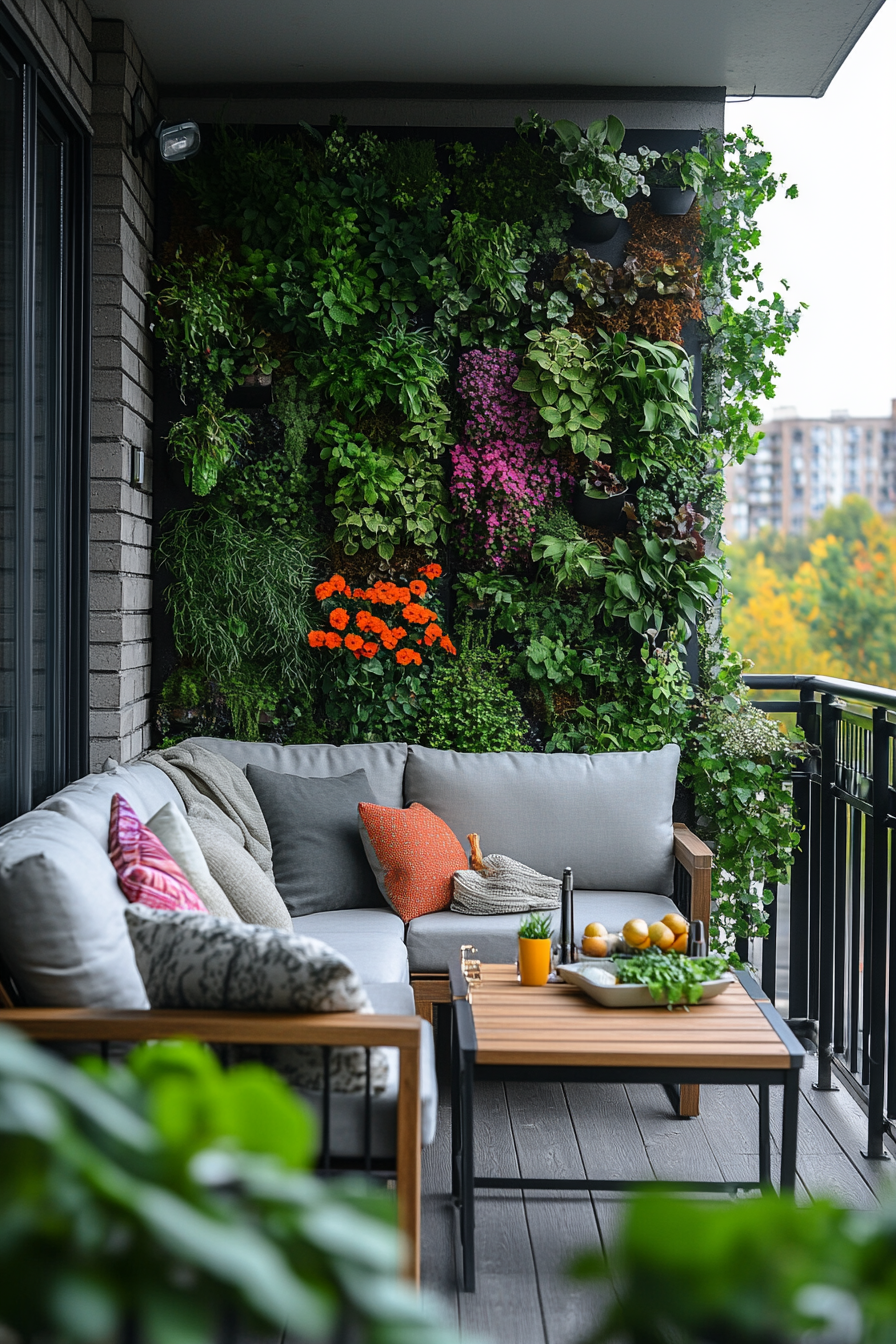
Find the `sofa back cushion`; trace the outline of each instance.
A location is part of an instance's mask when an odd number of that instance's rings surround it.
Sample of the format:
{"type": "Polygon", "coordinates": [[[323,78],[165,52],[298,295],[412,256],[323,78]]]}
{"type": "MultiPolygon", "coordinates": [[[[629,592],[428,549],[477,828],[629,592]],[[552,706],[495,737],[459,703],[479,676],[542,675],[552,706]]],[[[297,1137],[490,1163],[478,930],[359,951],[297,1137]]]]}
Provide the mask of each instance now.
{"type": "Polygon", "coordinates": [[[41,809],[23,815],[0,830],[0,946],[3,958],[28,1004],[39,1006],[70,1007],[146,1008],[148,1003],[123,915],[128,904],[117,882],[115,870],[103,848],[80,824],[53,810],[41,809]]]}
{"type": "Polygon", "coordinates": [[[136,763],[89,775],[71,783],[40,805],[38,809],[59,813],[82,826],[107,853],[112,798],[117,793],[123,796],[133,809],[139,820],[144,823],[169,801],[181,813],[185,812],[183,801],[170,779],[153,765],[146,763],[136,763]]]}
{"type": "Polygon", "coordinates": [[[506,854],[549,876],[560,877],[565,866],[571,866],[576,887],[671,893],[673,868],[672,813],[680,749],[673,744],[656,751],[594,754],[460,753],[410,745],[404,785],[406,802],[419,802],[444,819],[459,838],[477,831],[483,852],[506,854]]]}
{"type": "Polygon", "coordinates": [[[272,772],[308,778],[343,777],[358,770],[364,770],[370,787],[370,799],[383,806],[403,807],[403,781],[408,749],[404,743],[360,743],[338,747],[327,744],[289,745],[238,742],[225,739],[201,738],[201,745],[208,750],[219,752],[244,770],[250,763],[272,772]]]}

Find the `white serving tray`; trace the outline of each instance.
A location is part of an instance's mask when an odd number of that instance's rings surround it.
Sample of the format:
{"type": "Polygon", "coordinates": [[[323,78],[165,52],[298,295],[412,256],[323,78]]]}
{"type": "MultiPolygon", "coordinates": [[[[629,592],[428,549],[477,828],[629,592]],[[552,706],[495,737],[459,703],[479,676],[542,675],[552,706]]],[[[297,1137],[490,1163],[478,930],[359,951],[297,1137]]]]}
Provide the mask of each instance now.
{"type": "MultiPolygon", "coordinates": [[[[668,1006],[668,1000],[665,994],[659,999],[654,999],[646,985],[629,984],[605,985],[596,984],[581,972],[581,962],[557,966],[556,971],[561,979],[579,989],[602,1006],[610,1008],[628,1008],[668,1006]]],[[[726,972],[720,979],[703,982],[702,998],[695,1004],[685,1005],[680,1003],[673,1006],[698,1007],[724,992],[736,979],[730,972],[726,972]]],[[[587,959],[587,966],[601,968],[615,975],[616,967],[612,959],[587,959]]]]}

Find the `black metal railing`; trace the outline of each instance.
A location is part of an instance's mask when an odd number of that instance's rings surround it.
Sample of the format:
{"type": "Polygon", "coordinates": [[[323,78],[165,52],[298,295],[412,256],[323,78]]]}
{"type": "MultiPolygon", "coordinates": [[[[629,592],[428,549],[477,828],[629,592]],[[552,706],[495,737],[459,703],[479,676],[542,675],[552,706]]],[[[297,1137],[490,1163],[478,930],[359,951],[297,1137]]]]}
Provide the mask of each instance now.
{"type": "Polygon", "coordinates": [[[814,750],[792,774],[793,800],[803,835],[786,885],[771,893],[769,937],[749,947],[749,958],[758,967],[763,987],[792,1023],[805,1022],[804,1030],[817,1033],[819,1090],[835,1090],[839,1080],[853,1091],[868,1109],[867,1157],[885,1159],[884,1135],[896,1136],[896,1004],[888,993],[896,964],[896,918],[891,919],[896,889],[896,845],[890,840],[896,821],[896,691],[849,681],[804,675],[748,675],[743,680],[753,691],[791,693],[787,698],[754,698],[755,703],[773,714],[794,714],[814,750]]]}

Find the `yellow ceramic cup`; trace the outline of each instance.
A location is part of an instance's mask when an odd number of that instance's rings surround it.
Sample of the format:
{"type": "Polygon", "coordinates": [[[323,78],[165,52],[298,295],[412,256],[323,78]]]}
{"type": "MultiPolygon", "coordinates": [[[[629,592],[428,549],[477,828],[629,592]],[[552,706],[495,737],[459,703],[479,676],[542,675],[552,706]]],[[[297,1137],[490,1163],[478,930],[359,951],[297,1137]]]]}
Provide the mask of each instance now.
{"type": "Polygon", "coordinates": [[[551,957],[552,939],[518,938],[520,983],[527,986],[542,986],[546,984],[551,970],[551,957]]]}

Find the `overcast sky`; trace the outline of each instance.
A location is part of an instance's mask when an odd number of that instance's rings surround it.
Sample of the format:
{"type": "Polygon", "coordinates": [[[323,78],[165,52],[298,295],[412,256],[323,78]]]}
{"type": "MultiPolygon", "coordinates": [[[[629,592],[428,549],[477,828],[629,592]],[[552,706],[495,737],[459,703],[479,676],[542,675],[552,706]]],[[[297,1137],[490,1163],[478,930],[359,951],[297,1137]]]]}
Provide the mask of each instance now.
{"type": "Polygon", "coordinates": [[[852,415],[889,416],[891,399],[896,398],[896,0],[888,0],[854,48],[822,99],[756,99],[726,107],[726,129],[751,125],[774,156],[774,167],[800,186],[797,201],[777,200],[761,208],[757,217],[763,236],[759,254],[769,289],[783,277],[789,281],[791,298],[805,300],[810,306],[783,361],[774,405],[795,406],[800,416],[828,416],[832,409],[845,409],[852,415]]]}

